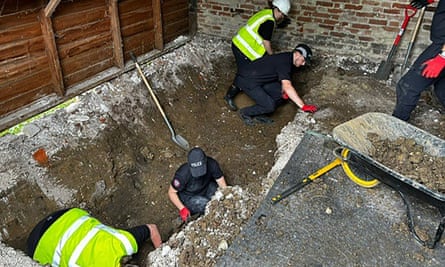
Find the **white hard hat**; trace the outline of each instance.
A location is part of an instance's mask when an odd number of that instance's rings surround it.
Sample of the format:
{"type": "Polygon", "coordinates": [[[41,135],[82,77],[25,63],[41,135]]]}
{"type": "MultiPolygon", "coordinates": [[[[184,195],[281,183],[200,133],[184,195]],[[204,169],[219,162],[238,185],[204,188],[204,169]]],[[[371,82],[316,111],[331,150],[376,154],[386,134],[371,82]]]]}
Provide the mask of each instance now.
{"type": "Polygon", "coordinates": [[[283,14],[287,16],[290,9],[290,4],[289,0],[273,0],[272,5],[278,8],[283,14]]]}

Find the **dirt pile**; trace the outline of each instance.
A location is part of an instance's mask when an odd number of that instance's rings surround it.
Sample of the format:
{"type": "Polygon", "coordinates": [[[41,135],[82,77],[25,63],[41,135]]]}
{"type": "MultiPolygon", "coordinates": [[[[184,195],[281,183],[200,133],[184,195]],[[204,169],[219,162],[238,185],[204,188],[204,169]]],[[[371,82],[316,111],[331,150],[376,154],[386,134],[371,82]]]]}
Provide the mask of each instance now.
{"type": "Polygon", "coordinates": [[[165,243],[162,248],[155,251],[149,254],[149,266],[214,266],[217,258],[224,254],[225,251],[242,229],[243,226],[255,211],[260,201],[259,196],[237,186],[218,190],[212,200],[207,207],[205,215],[186,225],[185,229],[173,235],[168,242],[165,243]]]}
{"type": "Polygon", "coordinates": [[[368,138],[374,147],[370,150],[370,156],[387,167],[419,183],[436,192],[445,193],[445,158],[432,156],[425,152],[423,146],[417,144],[415,139],[400,137],[393,141],[386,139],[381,139],[381,137],[375,134],[368,134],[368,138]]]}

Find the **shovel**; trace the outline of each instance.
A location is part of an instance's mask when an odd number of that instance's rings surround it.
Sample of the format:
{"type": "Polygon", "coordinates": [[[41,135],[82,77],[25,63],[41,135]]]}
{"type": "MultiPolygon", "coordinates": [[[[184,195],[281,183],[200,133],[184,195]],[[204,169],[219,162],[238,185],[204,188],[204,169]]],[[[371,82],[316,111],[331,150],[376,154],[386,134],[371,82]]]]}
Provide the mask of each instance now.
{"type": "Polygon", "coordinates": [[[150,94],[157,107],[161,114],[171,133],[171,138],[175,144],[176,143],[179,146],[185,150],[189,151],[189,143],[181,136],[176,134],[171,124],[168,119],[166,114],[162,108],[160,104],[158,99],[154,93],[140,66],[137,61],[137,60],[135,56],[131,51],[130,55],[140,75],[150,94]]]}
{"type": "Polygon", "coordinates": [[[403,65],[402,66],[402,72],[404,72],[407,67],[407,63],[413,46],[422,22],[425,13],[426,7],[423,7],[420,12],[417,22],[412,34],[410,42],[408,46],[406,54],[403,65]]]}
{"type": "Polygon", "coordinates": [[[393,68],[392,61],[391,63],[393,56],[394,56],[401,39],[409,22],[409,21],[416,13],[417,11],[418,10],[410,5],[405,6],[405,17],[400,30],[395,39],[391,49],[386,60],[387,61],[382,61],[375,75],[375,78],[379,80],[387,80],[393,68]],[[409,14],[409,10],[411,10],[411,14],[409,14]]]}

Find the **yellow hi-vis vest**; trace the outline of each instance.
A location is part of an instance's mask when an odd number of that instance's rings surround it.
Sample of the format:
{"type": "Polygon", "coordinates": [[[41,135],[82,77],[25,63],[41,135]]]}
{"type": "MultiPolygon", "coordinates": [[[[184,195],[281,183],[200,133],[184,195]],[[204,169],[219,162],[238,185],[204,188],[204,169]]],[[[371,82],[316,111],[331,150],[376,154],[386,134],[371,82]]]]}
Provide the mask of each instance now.
{"type": "Polygon", "coordinates": [[[48,228],[40,239],[36,248],[33,258],[41,264],[49,264],[54,267],[58,266],[101,267],[110,267],[114,266],[119,267],[121,258],[127,255],[131,255],[137,252],[137,244],[135,239],[129,232],[112,228],[102,224],[96,219],[90,216],[85,210],[74,208],[66,212],[59,218],[48,228]]]}
{"type": "Polygon", "coordinates": [[[248,20],[246,25],[241,28],[238,32],[232,39],[232,41],[237,48],[247,57],[252,61],[262,57],[266,51],[266,50],[263,44],[263,38],[259,35],[258,31],[261,24],[268,20],[275,22],[272,9],[266,9],[256,13],[248,20]]]}

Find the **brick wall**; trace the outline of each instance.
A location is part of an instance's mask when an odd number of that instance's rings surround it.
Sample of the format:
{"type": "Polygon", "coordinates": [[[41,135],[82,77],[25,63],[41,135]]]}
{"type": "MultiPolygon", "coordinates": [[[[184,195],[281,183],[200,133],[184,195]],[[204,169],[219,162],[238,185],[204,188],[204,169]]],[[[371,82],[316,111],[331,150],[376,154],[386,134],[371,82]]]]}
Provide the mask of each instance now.
{"type": "MultiPolygon", "coordinates": [[[[403,1],[383,0],[291,0],[291,10],[289,16],[292,23],[285,28],[276,30],[273,37],[273,45],[276,50],[285,50],[293,48],[297,43],[304,42],[309,44],[320,53],[334,53],[338,55],[351,56],[361,55],[377,62],[386,59],[405,16],[405,5],[409,4],[409,0],[403,1]]],[[[252,14],[269,6],[269,0],[197,0],[197,16],[198,32],[214,35],[230,39],[252,14]]],[[[411,62],[429,43],[429,32],[433,11],[427,11],[411,55],[411,62]]],[[[394,58],[397,63],[403,62],[412,31],[417,21],[418,13],[410,21],[394,58]]]]}

